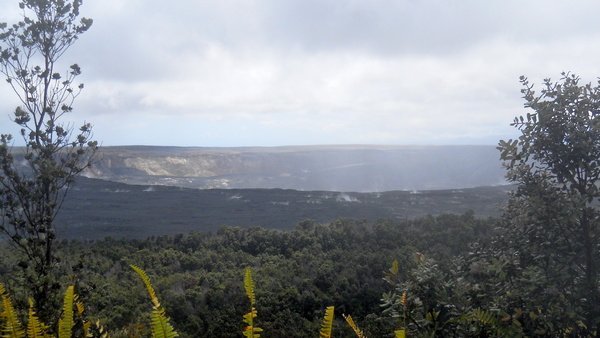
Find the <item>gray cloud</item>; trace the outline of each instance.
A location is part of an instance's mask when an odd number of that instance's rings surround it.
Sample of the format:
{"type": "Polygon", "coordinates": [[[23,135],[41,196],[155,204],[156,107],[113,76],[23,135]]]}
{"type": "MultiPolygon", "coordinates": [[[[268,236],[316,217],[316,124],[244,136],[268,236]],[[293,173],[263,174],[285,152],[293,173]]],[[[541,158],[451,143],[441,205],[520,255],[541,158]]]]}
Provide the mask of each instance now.
{"type": "MultiPolygon", "coordinates": [[[[558,77],[561,71],[570,70],[593,82],[599,73],[600,25],[594,16],[600,9],[600,2],[592,0],[558,1],[401,0],[345,1],[305,0],[237,0],[210,1],[107,0],[83,2],[82,15],[94,18],[94,25],[64,57],[66,64],[77,61],[82,67],[86,89],[75,105],[74,119],[94,122],[97,135],[105,144],[260,145],[334,143],[491,143],[514,134],[508,125],[514,116],[523,113],[518,76],[524,74],[539,82],[546,77],[558,77]]],[[[14,103],[5,103],[10,94],[5,86],[0,88],[0,108],[8,113],[14,109],[14,103]]],[[[15,15],[2,11],[6,5],[0,6],[0,21],[12,19],[15,15]]]]}

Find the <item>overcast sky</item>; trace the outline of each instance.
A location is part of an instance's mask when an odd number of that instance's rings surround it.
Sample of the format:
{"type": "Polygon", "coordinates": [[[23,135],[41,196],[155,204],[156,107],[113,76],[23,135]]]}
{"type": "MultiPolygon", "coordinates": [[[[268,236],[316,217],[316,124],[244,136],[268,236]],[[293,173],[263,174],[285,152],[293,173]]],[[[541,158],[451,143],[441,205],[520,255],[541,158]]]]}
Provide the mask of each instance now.
{"type": "MultiPolygon", "coordinates": [[[[562,71],[570,71],[580,76],[583,82],[596,82],[600,72],[600,1],[452,0],[429,1],[425,0],[210,0],[86,0],[81,10],[82,16],[93,18],[94,24],[63,57],[64,69],[76,61],[84,71],[78,80],[85,83],[85,88],[67,119],[78,124],[84,121],[94,124],[95,136],[103,145],[261,146],[328,144],[497,144],[498,140],[514,137],[516,132],[509,124],[515,116],[525,114],[518,77],[526,74],[537,85],[546,77],[558,80],[562,71]]],[[[9,86],[2,80],[0,87],[0,132],[14,132],[8,115],[18,103],[9,86]]],[[[12,23],[18,20],[18,1],[3,0],[0,6],[0,21],[12,23]]]]}

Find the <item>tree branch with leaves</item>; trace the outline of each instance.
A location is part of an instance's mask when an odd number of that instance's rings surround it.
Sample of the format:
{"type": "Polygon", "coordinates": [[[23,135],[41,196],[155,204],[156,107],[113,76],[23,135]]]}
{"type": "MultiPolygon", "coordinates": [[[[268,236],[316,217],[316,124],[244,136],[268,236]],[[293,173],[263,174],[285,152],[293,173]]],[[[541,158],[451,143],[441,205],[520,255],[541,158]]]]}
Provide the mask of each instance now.
{"type": "Polygon", "coordinates": [[[55,218],[68,192],[75,182],[75,177],[89,167],[98,147],[97,142],[92,140],[92,126],[87,122],[76,130],[72,124],[62,122],[62,117],[73,110],[72,104],[83,88],[83,84],[76,84],[75,80],[82,72],[77,64],[71,65],[66,73],[62,74],[56,70],[59,60],[80,35],[91,27],[93,20],[85,18],[79,19],[81,0],[26,0],[19,3],[22,13],[22,21],[12,25],[0,22],[0,71],[20,101],[11,119],[20,127],[20,135],[24,143],[24,147],[15,147],[12,134],[0,135],[0,207],[2,211],[0,230],[23,256],[19,264],[23,270],[26,281],[32,292],[37,311],[46,322],[52,322],[51,314],[52,304],[59,287],[52,275],[52,269],[57,263],[53,247],[56,236],[55,218]]]}
{"type": "Polygon", "coordinates": [[[498,148],[507,170],[507,178],[519,185],[508,204],[505,223],[513,246],[517,249],[523,266],[538,269],[555,294],[551,298],[566,297],[572,301],[573,308],[583,309],[570,317],[581,316],[588,328],[599,327],[600,277],[599,265],[600,253],[600,213],[598,207],[600,193],[600,84],[580,84],[580,77],[565,72],[557,83],[546,78],[538,94],[526,77],[521,77],[525,106],[533,111],[515,119],[512,125],[522,132],[517,140],[501,141],[498,148]]]}

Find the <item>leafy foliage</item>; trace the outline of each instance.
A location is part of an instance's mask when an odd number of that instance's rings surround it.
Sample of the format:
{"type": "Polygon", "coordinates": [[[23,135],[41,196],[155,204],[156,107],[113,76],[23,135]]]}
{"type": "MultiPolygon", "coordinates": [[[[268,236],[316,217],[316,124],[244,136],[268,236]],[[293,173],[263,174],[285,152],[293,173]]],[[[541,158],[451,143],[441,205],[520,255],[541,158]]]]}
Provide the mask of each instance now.
{"type": "Polygon", "coordinates": [[[407,323],[407,331],[414,335],[467,336],[597,336],[600,322],[600,276],[598,270],[600,239],[599,186],[600,168],[598,164],[600,156],[600,85],[579,85],[579,77],[565,73],[557,84],[545,79],[541,94],[537,95],[525,77],[521,78],[526,106],[535,112],[516,118],[513,124],[523,134],[516,140],[500,141],[499,148],[509,179],[517,184],[493,236],[488,240],[472,243],[469,251],[444,264],[418,256],[417,267],[409,270],[408,277],[395,277],[399,268],[394,264],[385,278],[394,285],[394,291],[383,295],[386,313],[407,323]],[[403,295],[408,294],[405,304],[403,295]]]}
{"type": "Polygon", "coordinates": [[[153,307],[151,316],[152,328],[152,333],[153,337],[162,338],[171,338],[179,336],[170,323],[165,311],[161,306],[159,301],[151,284],[150,280],[145,271],[138,267],[133,265],[129,265],[140,277],[144,283],[150,296],[153,307]]]}
{"type": "Polygon", "coordinates": [[[254,283],[252,278],[251,269],[247,267],[245,271],[244,284],[245,290],[248,297],[250,301],[250,312],[244,315],[244,321],[247,325],[243,332],[244,336],[253,338],[256,337],[260,337],[260,334],[263,330],[260,328],[255,326],[254,320],[257,316],[257,311],[254,306],[255,304],[254,283]]]}
{"type": "Polygon", "coordinates": [[[73,326],[75,325],[74,318],[74,307],[73,309],[75,299],[74,286],[69,286],[66,291],[63,304],[63,314],[59,322],[59,337],[70,337],[72,332],[73,326]]]}
{"type": "Polygon", "coordinates": [[[2,337],[12,337],[16,338],[25,337],[25,333],[22,328],[15,310],[10,297],[6,292],[6,290],[2,284],[0,284],[0,295],[2,298],[2,304],[3,310],[0,314],[0,318],[3,321],[0,332],[2,332],[2,337]]]}
{"type": "Polygon", "coordinates": [[[385,279],[394,287],[394,291],[384,294],[383,299],[384,313],[398,319],[404,329],[395,331],[397,335],[428,336],[523,336],[518,319],[509,320],[513,318],[495,305],[485,304],[494,310],[483,310],[475,307],[485,295],[483,287],[468,278],[468,274],[455,270],[444,271],[434,260],[425,258],[421,253],[416,256],[417,267],[410,270],[407,280],[390,273],[385,279]]]}
{"type": "MultiPolygon", "coordinates": [[[[82,317],[83,311],[83,305],[76,302],[77,298],[73,286],[69,286],[66,291],[62,307],[62,315],[59,320],[58,331],[53,335],[49,332],[51,328],[40,321],[34,310],[34,302],[29,298],[29,309],[27,319],[28,319],[26,332],[22,327],[17,314],[3,285],[0,283],[0,294],[2,294],[4,310],[0,314],[0,324],[2,328],[2,337],[43,338],[57,337],[58,338],[69,338],[73,336],[79,336],[79,334],[75,334],[74,329],[76,322],[74,315],[74,310],[77,309],[77,314],[82,317]]],[[[89,337],[88,332],[89,325],[83,324],[82,337],[89,337]]]]}
{"type": "Polygon", "coordinates": [[[56,236],[54,220],[68,191],[72,186],[77,175],[87,168],[97,148],[97,142],[91,140],[91,124],[83,124],[73,138],[73,127],[60,121],[63,115],[72,111],[73,102],[83,88],[83,84],[75,85],[74,79],[82,73],[78,64],[73,64],[64,76],[54,70],[59,59],[81,34],[89,29],[93,20],[84,18],[77,22],[81,0],[64,1],[25,0],[20,2],[23,20],[11,26],[0,22],[0,69],[22,104],[15,109],[12,120],[18,125],[25,148],[13,149],[13,135],[6,134],[0,135],[0,208],[2,212],[0,231],[22,255],[20,265],[33,297],[37,311],[43,319],[53,321],[58,318],[51,318],[60,286],[53,278],[53,270],[57,262],[53,246],[56,236]]]}
{"type": "Polygon", "coordinates": [[[359,338],[366,338],[366,336],[362,330],[356,325],[351,315],[343,315],[344,318],[348,324],[353,330],[359,338]]]}
{"type": "Polygon", "coordinates": [[[502,226],[504,235],[497,239],[497,248],[505,247],[516,255],[518,270],[513,278],[524,278],[523,283],[519,283],[518,290],[524,296],[519,307],[526,306],[538,324],[530,329],[535,333],[561,334],[567,331],[585,333],[577,323],[582,321],[589,330],[597,330],[600,324],[600,263],[600,214],[598,210],[600,167],[600,84],[580,84],[580,78],[565,72],[557,83],[546,78],[538,95],[526,77],[521,77],[525,106],[533,111],[515,119],[513,125],[522,132],[518,140],[501,141],[499,147],[507,172],[507,177],[519,185],[507,207],[502,226]],[[542,316],[534,315],[543,303],[553,320],[543,323],[542,316]]]}
{"type": "MultiPolygon", "coordinates": [[[[313,336],[319,332],[325,306],[334,304],[337,310],[352,314],[356,325],[369,337],[383,337],[393,332],[397,325],[391,318],[381,317],[380,298],[389,285],[381,278],[391,256],[397,258],[400,266],[399,277],[403,279],[416,264],[411,258],[415,251],[423,252],[443,263],[452,257],[451,252],[460,252],[465,246],[463,242],[455,243],[452,238],[477,237],[479,233],[489,233],[494,220],[481,220],[469,215],[440,215],[411,220],[381,220],[371,223],[344,218],[325,225],[306,220],[291,231],[279,231],[256,227],[245,229],[227,226],[214,233],[195,233],[154,237],[147,240],[107,239],[95,242],[59,241],[56,246],[63,260],[62,269],[65,283],[71,283],[75,277],[77,294],[86,307],[87,317],[98,318],[105,327],[103,332],[117,332],[121,335],[145,335],[142,331],[152,329],[147,323],[148,313],[144,310],[149,291],[128,267],[131,262],[153,276],[153,290],[161,290],[160,304],[167,308],[171,323],[181,337],[213,336],[237,337],[242,330],[237,319],[248,313],[248,297],[238,266],[251,267],[253,283],[260,286],[260,293],[255,289],[255,308],[261,309],[260,326],[270,336],[301,337],[313,336]],[[75,271],[69,268],[80,264],[83,268],[75,271]]],[[[23,295],[19,283],[11,277],[11,260],[2,260],[0,264],[0,274],[7,278],[14,296],[23,295]]],[[[334,335],[342,337],[357,335],[349,325],[334,325],[334,335]]],[[[99,336],[98,324],[89,329],[99,336]]]]}
{"type": "Polygon", "coordinates": [[[320,336],[322,337],[331,338],[332,336],[333,325],[334,317],[334,311],[335,307],[334,306],[330,306],[326,308],[326,309],[322,324],[321,325],[320,336]]]}
{"type": "Polygon", "coordinates": [[[46,334],[48,327],[41,322],[36,314],[34,308],[34,304],[30,297],[29,299],[29,306],[27,326],[27,336],[30,338],[44,338],[50,336],[46,334]]]}
{"type": "Polygon", "coordinates": [[[27,318],[27,336],[31,338],[39,338],[44,337],[44,332],[48,329],[44,327],[35,313],[33,306],[33,301],[29,297],[29,310],[27,318]]]}

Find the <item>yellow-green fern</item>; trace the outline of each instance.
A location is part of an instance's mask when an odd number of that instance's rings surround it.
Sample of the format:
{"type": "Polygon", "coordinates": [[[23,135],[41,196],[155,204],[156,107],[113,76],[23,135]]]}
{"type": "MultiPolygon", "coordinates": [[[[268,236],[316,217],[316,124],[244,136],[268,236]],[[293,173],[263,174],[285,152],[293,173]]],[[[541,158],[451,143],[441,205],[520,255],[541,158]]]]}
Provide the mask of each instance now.
{"type": "MultiPolygon", "coordinates": [[[[77,297],[73,286],[69,286],[66,291],[63,304],[63,312],[58,324],[58,336],[53,336],[47,333],[49,327],[40,321],[34,309],[33,299],[29,298],[29,309],[27,319],[27,326],[26,331],[23,330],[12,304],[11,300],[2,284],[0,284],[0,294],[2,298],[2,306],[3,310],[0,314],[0,322],[1,326],[0,337],[5,338],[49,338],[53,337],[60,338],[72,338],[72,330],[75,325],[74,310],[74,306],[76,306],[77,314],[83,318],[84,306],[80,303],[76,303],[77,297]]],[[[84,336],[88,337],[89,322],[83,321],[84,336]]]]}
{"type": "Polygon", "coordinates": [[[254,338],[260,337],[259,333],[263,331],[262,329],[254,325],[254,320],[257,316],[257,311],[254,306],[255,302],[254,285],[250,268],[247,268],[245,272],[244,285],[247,295],[250,300],[250,312],[244,315],[244,321],[247,325],[244,329],[243,334],[245,337],[249,337],[254,338]]]}
{"type": "Polygon", "coordinates": [[[19,321],[11,300],[9,296],[6,292],[6,290],[2,284],[0,284],[0,294],[2,298],[2,302],[3,310],[0,314],[0,317],[3,321],[1,329],[1,333],[2,337],[13,338],[18,338],[25,337],[25,333],[22,328],[21,324],[19,321]]]}
{"type": "Polygon", "coordinates": [[[342,315],[345,319],[346,321],[349,325],[354,331],[359,338],[366,338],[365,334],[364,333],[354,322],[351,316],[352,315],[345,316],[347,315],[342,315]]]}
{"type": "Polygon", "coordinates": [[[76,296],[75,295],[73,286],[69,286],[66,290],[63,305],[63,312],[62,316],[59,320],[59,337],[71,337],[72,331],[74,324],[73,307],[76,296]]]}
{"type": "Polygon", "coordinates": [[[161,308],[158,299],[152,286],[149,278],[145,272],[140,268],[134,265],[130,265],[133,270],[136,271],[143,281],[147,289],[151,299],[153,306],[153,310],[151,314],[152,328],[152,333],[153,337],[160,338],[171,338],[179,336],[177,333],[169,322],[169,319],[166,315],[165,310],[161,308]]]}
{"type": "Polygon", "coordinates": [[[250,300],[252,306],[253,305],[255,304],[254,283],[252,277],[251,269],[246,267],[244,281],[244,285],[246,293],[250,300]]]}
{"type": "Polygon", "coordinates": [[[83,329],[83,334],[84,338],[89,336],[89,331],[91,326],[91,322],[86,320],[84,314],[85,308],[82,302],[76,302],[75,305],[76,310],[79,317],[82,321],[83,329]]]}
{"type": "Polygon", "coordinates": [[[27,332],[27,338],[46,338],[51,336],[46,333],[48,326],[44,325],[39,319],[34,310],[34,301],[30,298],[28,298],[29,304],[27,332]]]}
{"type": "Polygon", "coordinates": [[[332,331],[334,315],[334,306],[330,306],[326,308],[325,315],[323,321],[321,325],[320,336],[322,337],[331,338],[332,336],[332,331]]]}
{"type": "Polygon", "coordinates": [[[395,331],[396,337],[397,338],[404,338],[406,335],[406,319],[408,311],[407,310],[407,291],[404,291],[401,298],[401,303],[403,307],[403,313],[402,318],[403,328],[399,330],[395,331]]]}
{"type": "Polygon", "coordinates": [[[406,336],[406,331],[403,329],[399,330],[397,330],[393,333],[395,333],[395,337],[398,338],[405,338],[406,336]]]}
{"type": "MultiPolygon", "coordinates": [[[[95,337],[103,338],[107,338],[108,337],[108,333],[105,329],[101,324],[99,320],[96,320],[96,322],[94,322],[94,330],[96,334],[95,337]]],[[[130,337],[140,337],[138,336],[130,335],[130,337]]]]}

